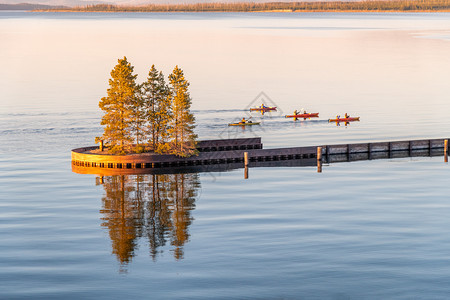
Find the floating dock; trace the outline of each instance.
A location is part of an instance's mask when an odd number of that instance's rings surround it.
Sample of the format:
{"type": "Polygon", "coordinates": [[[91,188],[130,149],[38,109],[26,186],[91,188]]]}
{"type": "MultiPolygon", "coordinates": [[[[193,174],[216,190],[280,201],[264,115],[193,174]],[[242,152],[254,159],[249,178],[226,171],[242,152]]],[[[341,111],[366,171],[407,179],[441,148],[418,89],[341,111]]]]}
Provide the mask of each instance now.
{"type": "Polygon", "coordinates": [[[284,165],[315,166],[318,158],[324,163],[415,156],[435,156],[442,155],[448,151],[447,139],[437,139],[381,142],[312,146],[269,149],[264,149],[260,138],[253,138],[212,140],[200,141],[197,148],[200,153],[196,156],[185,158],[172,155],[164,155],[145,153],[141,154],[115,155],[96,154],[90,152],[99,148],[98,146],[80,148],[72,150],[72,166],[74,171],[78,173],[101,173],[122,174],[152,173],[158,169],[157,173],[171,172],[170,168],[174,172],[178,169],[188,169],[202,171],[226,170],[243,167],[244,155],[246,151],[250,167],[265,166],[280,166],[284,165]],[[214,165],[222,165],[224,166],[211,167],[214,165]],[[292,161],[285,163],[279,163],[283,161],[292,161]]]}

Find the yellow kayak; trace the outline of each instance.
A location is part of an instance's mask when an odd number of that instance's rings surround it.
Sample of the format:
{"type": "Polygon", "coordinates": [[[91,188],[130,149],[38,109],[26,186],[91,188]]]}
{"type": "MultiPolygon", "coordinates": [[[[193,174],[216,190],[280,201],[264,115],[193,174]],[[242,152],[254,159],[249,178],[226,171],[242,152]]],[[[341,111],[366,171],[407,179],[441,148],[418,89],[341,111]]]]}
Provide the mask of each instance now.
{"type": "Polygon", "coordinates": [[[234,123],[229,123],[228,126],[243,126],[258,125],[261,123],[259,122],[255,122],[250,121],[246,122],[242,122],[234,123]]]}

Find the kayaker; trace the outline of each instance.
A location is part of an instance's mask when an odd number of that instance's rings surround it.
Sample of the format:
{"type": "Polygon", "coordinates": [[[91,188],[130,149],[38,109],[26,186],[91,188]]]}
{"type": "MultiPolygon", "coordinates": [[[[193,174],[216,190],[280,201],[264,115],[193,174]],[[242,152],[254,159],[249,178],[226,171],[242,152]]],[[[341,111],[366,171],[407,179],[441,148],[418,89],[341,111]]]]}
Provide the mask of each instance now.
{"type": "Polygon", "coordinates": [[[336,118],[339,119],[340,119],[340,115],[337,115],[336,118]]]}
{"type": "Polygon", "coordinates": [[[345,118],[349,118],[350,117],[346,112],[345,114],[345,118]]]}
{"type": "Polygon", "coordinates": [[[241,121],[241,123],[245,124],[246,122],[245,116],[241,121]]]}
{"type": "Polygon", "coordinates": [[[293,114],[296,115],[298,114],[298,111],[296,110],[295,109],[293,114]]]}
{"type": "Polygon", "coordinates": [[[261,104],[261,108],[263,109],[267,107],[263,104],[261,104]]]}

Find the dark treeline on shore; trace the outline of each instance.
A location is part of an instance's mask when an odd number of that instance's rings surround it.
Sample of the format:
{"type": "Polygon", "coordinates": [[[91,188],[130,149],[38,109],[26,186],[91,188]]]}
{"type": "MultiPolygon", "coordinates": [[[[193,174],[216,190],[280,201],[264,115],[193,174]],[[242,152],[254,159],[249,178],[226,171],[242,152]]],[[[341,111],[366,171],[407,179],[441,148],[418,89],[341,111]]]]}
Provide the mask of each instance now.
{"type": "Polygon", "coordinates": [[[250,12],[273,11],[299,12],[330,11],[401,11],[405,12],[418,11],[450,11],[450,0],[398,0],[393,1],[369,1],[347,2],[336,1],[330,2],[290,2],[244,3],[206,3],[184,4],[153,4],[138,6],[121,6],[105,4],[91,5],[83,7],[75,7],[67,10],[69,11],[92,12],[250,12]]]}
{"type": "Polygon", "coordinates": [[[66,9],[71,9],[66,6],[55,6],[29,3],[9,4],[1,4],[0,2],[0,10],[48,10],[55,9],[59,10],[66,9]]]}

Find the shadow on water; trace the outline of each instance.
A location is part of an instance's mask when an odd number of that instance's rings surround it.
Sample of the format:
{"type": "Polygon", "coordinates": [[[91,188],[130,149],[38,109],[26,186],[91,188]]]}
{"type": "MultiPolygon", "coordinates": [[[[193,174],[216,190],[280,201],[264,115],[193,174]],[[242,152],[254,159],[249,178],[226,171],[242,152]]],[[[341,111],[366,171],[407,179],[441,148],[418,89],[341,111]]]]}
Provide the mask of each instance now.
{"type": "Polygon", "coordinates": [[[101,219],[103,220],[101,226],[108,230],[112,245],[112,252],[117,258],[121,266],[121,272],[126,272],[127,265],[131,262],[140,239],[148,240],[150,257],[156,261],[158,256],[162,253],[164,248],[169,247],[175,259],[179,260],[183,258],[184,253],[183,248],[189,239],[189,226],[193,219],[190,212],[195,208],[195,203],[200,185],[199,177],[197,173],[189,174],[161,174],[104,176],[96,178],[96,184],[103,186],[105,193],[102,199],[101,219]]]}

